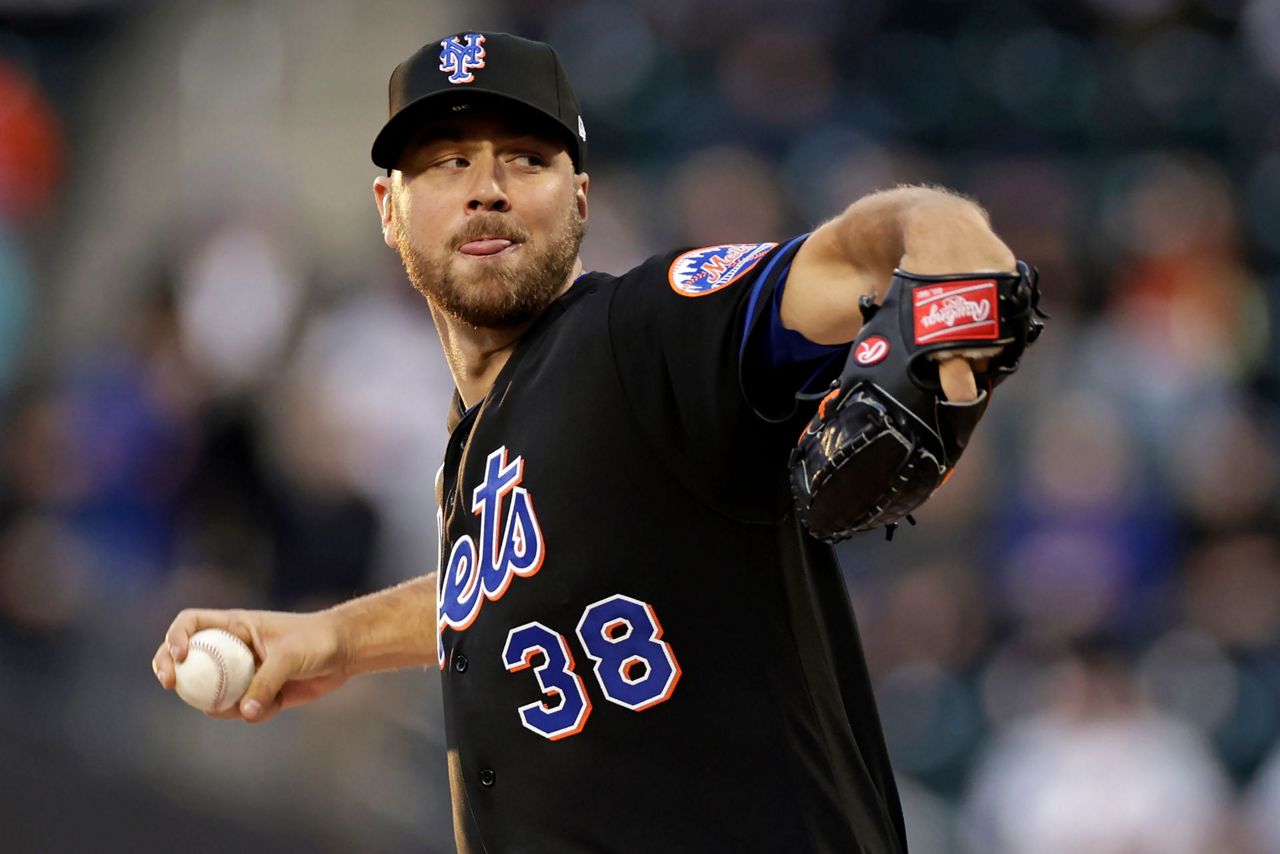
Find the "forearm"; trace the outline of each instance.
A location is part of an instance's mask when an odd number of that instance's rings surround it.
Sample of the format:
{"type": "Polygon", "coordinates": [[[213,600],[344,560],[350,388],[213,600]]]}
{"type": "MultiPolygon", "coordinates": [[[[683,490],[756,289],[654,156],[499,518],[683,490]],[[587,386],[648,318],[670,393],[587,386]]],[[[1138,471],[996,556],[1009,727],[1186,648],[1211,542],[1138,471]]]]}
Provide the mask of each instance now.
{"type": "Polygon", "coordinates": [[[942,189],[922,187],[903,187],[866,196],[853,204],[847,210],[818,231],[831,230],[831,250],[848,264],[865,270],[879,279],[886,279],[896,266],[921,274],[1010,270],[1014,268],[1014,257],[993,232],[985,211],[975,201],[942,189]],[[933,270],[918,269],[921,265],[937,268],[933,270]]]}
{"type": "Polygon", "coordinates": [[[395,586],[336,606],[328,612],[336,619],[348,675],[403,668],[433,665],[437,659],[436,618],[436,573],[430,573],[395,586]]]}
{"type": "Polygon", "coordinates": [[[881,299],[896,266],[918,274],[938,274],[1014,270],[1015,257],[993,232],[984,210],[973,201],[943,190],[921,187],[903,187],[866,196],[815,231],[797,253],[783,298],[781,319],[786,327],[798,330],[817,343],[832,344],[851,340],[862,326],[857,300],[866,294],[881,299]]]}

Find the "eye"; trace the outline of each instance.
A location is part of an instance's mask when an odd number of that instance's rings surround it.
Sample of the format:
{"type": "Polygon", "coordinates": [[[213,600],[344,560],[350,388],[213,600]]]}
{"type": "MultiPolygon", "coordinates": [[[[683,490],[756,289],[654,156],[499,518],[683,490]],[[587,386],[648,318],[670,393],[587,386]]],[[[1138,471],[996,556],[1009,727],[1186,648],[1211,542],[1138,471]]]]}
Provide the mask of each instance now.
{"type": "Polygon", "coordinates": [[[465,168],[469,163],[464,157],[458,156],[451,156],[436,160],[431,164],[432,168],[449,170],[465,168]]]}
{"type": "Polygon", "coordinates": [[[530,152],[526,152],[515,155],[513,162],[521,166],[529,168],[538,168],[546,165],[546,159],[538,154],[530,152]]]}

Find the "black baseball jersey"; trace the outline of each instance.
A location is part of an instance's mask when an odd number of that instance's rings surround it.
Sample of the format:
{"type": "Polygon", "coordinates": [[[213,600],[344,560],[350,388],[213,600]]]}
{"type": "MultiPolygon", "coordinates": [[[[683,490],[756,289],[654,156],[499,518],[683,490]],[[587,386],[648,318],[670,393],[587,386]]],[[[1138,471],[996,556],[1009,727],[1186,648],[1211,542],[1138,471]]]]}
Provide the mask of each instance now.
{"type": "Polygon", "coordinates": [[[902,816],[848,595],[831,549],[801,533],[791,511],[785,464],[803,421],[786,418],[799,382],[752,355],[800,238],[790,243],[719,246],[655,257],[624,275],[585,274],[524,335],[485,400],[455,419],[443,469],[438,630],[456,836],[462,852],[904,852],[902,816]]]}

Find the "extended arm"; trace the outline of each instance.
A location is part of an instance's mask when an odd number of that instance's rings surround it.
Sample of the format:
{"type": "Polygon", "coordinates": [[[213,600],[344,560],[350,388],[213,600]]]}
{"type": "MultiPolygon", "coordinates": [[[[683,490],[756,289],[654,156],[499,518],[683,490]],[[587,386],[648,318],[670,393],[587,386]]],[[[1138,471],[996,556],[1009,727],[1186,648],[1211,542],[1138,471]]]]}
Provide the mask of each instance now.
{"type": "Polygon", "coordinates": [[[798,252],[782,298],[782,323],[823,344],[857,340],[840,374],[822,400],[791,456],[791,483],[800,521],[813,536],[832,543],[878,526],[890,532],[937,489],[953,471],[989,401],[987,392],[1016,370],[1023,352],[1043,331],[1038,274],[1031,265],[1019,262],[991,230],[984,211],[968,200],[937,189],[903,188],[864,198],[815,232],[798,252]],[[940,401],[931,366],[933,361],[945,400],[940,401]],[[975,367],[985,383],[980,395],[974,376],[975,367]]]}

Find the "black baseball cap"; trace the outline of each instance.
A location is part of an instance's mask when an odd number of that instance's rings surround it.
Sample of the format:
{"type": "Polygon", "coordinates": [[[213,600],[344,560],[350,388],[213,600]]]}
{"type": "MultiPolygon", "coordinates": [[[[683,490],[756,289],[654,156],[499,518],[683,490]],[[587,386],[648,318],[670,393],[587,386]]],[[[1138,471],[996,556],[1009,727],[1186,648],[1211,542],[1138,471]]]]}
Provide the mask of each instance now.
{"type": "Polygon", "coordinates": [[[389,118],[373,142],[371,156],[375,165],[393,170],[404,148],[422,124],[437,117],[486,103],[515,104],[551,121],[556,130],[565,130],[567,148],[577,172],[585,170],[586,136],[579,105],[557,53],[550,45],[503,33],[462,32],[429,43],[395,68],[389,83],[389,118]]]}

